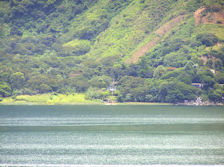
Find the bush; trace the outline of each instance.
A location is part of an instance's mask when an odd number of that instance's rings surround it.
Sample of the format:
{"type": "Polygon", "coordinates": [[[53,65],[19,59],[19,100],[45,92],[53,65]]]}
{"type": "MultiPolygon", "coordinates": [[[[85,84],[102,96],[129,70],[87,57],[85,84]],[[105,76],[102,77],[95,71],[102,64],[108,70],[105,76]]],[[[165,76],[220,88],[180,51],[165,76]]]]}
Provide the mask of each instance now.
{"type": "Polygon", "coordinates": [[[214,65],[216,70],[220,70],[224,67],[223,66],[222,60],[218,59],[216,59],[214,63],[214,65]]]}
{"type": "Polygon", "coordinates": [[[210,59],[209,59],[206,64],[206,66],[210,67],[211,69],[213,66],[213,61],[210,59]]]}
{"type": "Polygon", "coordinates": [[[166,69],[161,65],[157,67],[154,72],[153,77],[158,79],[159,78],[163,75],[162,74],[166,72],[166,69]]]}
{"type": "Polygon", "coordinates": [[[158,99],[159,97],[159,101],[166,102],[175,103],[179,102],[183,102],[185,100],[192,100],[196,99],[197,95],[200,93],[199,89],[196,88],[192,86],[186,84],[182,82],[175,81],[171,81],[173,82],[162,84],[160,87],[159,94],[158,99]]]}
{"type": "Polygon", "coordinates": [[[33,90],[28,88],[24,88],[23,90],[22,88],[22,93],[25,95],[33,95],[38,94],[38,91],[33,90]]]}
{"type": "Polygon", "coordinates": [[[208,94],[208,98],[212,101],[217,102],[221,102],[222,100],[222,91],[218,89],[219,90],[210,90],[208,94]]]}
{"type": "Polygon", "coordinates": [[[95,76],[97,77],[93,77],[90,81],[89,80],[90,86],[95,87],[101,88],[105,88],[109,87],[109,86],[111,82],[111,78],[107,76],[95,76]]]}
{"type": "Polygon", "coordinates": [[[191,0],[193,1],[189,1],[186,6],[186,7],[189,12],[193,12],[197,10],[199,7],[200,9],[201,3],[202,5],[203,0],[191,0]]]}
{"type": "Polygon", "coordinates": [[[148,97],[146,97],[148,94],[149,90],[148,86],[145,82],[145,79],[137,77],[128,76],[124,76],[124,77],[120,79],[118,88],[120,92],[118,99],[118,101],[122,102],[125,101],[139,102],[143,102],[148,100],[148,97]]]}
{"type": "Polygon", "coordinates": [[[219,73],[216,77],[217,82],[221,84],[224,84],[224,73],[219,73]]]}
{"type": "Polygon", "coordinates": [[[0,82],[0,96],[5,97],[7,97],[11,95],[12,91],[9,85],[5,82],[0,82]]]}
{"type": "Polygon", "coordinates": [[[110,92],[108,91],[99,90],[95,88],[91,88],[91,87],[87,90],[85,98],[90,100],[94,99],[98,99],[105,100],[110,94],[110,92]]]}
{"type": "Polygon", "coordinates": [[[21,89],[19,88],[23,87],[24,81],[25,83],[25,78],[23,73],[21,72],[16,72],[12,74],[10,78],[11,85],[13,89],[21,89]]]}
{"type": "Polygon", "coordinates": [[[218,37],[217,39],[216,35],[208,33],[205,33],[197,35],[196,39],[202,43],[204,45],[208,46],[212,46],[218,42],[218,37]]]}
{"type": "Polygon", "coordinates": [[[63,46],[64,50],[70,53],[70,54],[74,54],[79,56],[80,55],[87,54],[85,53],[89,52],[90,48],[90,41],[86,40],[80,40],[76,39],[64,44],[63,46]]]}
{"type": "Polygon", "coordinates": [[[16,27],[12,27],[10,31],[10,35],[14,35],[21,36],[24,34],[16,27]]]}
{"type": "Polygon", "coordinates": [[[75,79],[68,80],[68,82],[70,85],[70,87],[75,87],[76,91],[79,92],[85,92],[89,87],[88,81],[87,78],[86,78],[82,76],[78,76],[78,77],[73,78],[75,79]]]}
{"type": "Polygon", "coordinates": [[[52,89],[49,85],[45,84],[41,84],[39,90],[40,93],[47,93],[52,91],[52,89]]]}

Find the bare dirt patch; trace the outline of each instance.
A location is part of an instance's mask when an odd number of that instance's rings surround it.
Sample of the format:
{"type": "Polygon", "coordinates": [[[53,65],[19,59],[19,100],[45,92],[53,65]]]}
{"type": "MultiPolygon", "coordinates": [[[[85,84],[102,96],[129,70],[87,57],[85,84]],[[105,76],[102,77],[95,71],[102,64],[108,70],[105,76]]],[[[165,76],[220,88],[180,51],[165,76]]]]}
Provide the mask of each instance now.
{"type": "Polygon", "coordinates": [[[199,8],[196,12],[195,10],[194,16],[195,20],[195,24],[197,25],[201,23],[204,24],[208,23],[213,24],[224,24],[224,10],[222,10],[218,12],[208,12],[202,15],[202,12],[206,9],[204,6],[203,8],[199,8]]]}
{"type": "Polygon", "coordinates": [[[205,7],[201,7],[203,8],[200,8],[194,12],[195,23],[196,25],[200,23],[201,19],[201,12],[205,10],[205,7]]]}
{"type": "Polygon", "coordinates": [[[208,57],[206,56],[201,56],[200,58],[203,62],[204,66],[207,62],[208,60],[208,57]]]}
{"type": "Polygon", "coordinates": [[[161,36],[165,34],[173,28],[179,23],[183,20],[186,15],[181,15],[179,16],[175,18],[174,18],[160,27],[160,28],[155,31],[155,35],[156,34],[161,36]]]}
{"type": "Polygon", "coordinates": [[[141,57],[146,53],[158,43],[160,38],[162,36],[166,34],[167,33],[179,23],[183,20],[186,15],[181,15],[179,16],[175,18],[174,18],[163,25],[158,29],[155,32],[155,34],[159,35],[160,37],[157,37],[156,37],[152,40],[143,46],[133,54],[131,58],[126,61],[126,63],[130,64],[134,64],[137,63],[140,58],[141,57]]]}
{"type": "Polygon", "coordinates": [[[207,65],[205,64],[209,61],[207,60],[212,60],[213,64],[215,62],[216,58],[214,56],[210,55],[206,56],[201,56],[200,58],[203,62],[204,65],[207,65]]]}
{"type": "Polygon", "coordinates": [[[157,36],[156,38],[155,38],[146,44],[133,54],[131,59],[128,60],[127,63],[132,64],[134,64],[138,62],[139,58],[149,51],[152,47],[153,47],[158,43],[159,39],[157,36]]]}

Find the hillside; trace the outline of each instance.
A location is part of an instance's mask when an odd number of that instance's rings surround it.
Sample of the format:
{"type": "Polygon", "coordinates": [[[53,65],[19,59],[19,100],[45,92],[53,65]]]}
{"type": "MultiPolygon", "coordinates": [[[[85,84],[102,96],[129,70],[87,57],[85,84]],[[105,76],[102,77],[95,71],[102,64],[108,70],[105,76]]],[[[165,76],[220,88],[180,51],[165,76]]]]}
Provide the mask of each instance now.
{"type": "Polygon", "coordinates": [[[115,100],[121,102],[158,102],[181,103],[185,101],[196,100],[198,96],[204,101],[223,102],[224,92],[224,2],[219,0],[138,0],[23,0],[1,0],[0,5],[0,93],[1,98],[11,97],[15,99],[20,95],[32,95],[50,93],[55,94],[67,94],[84,93],[86,100],[115,100]],[[118,89],[112,95],[108,88],[113,82],[114,81],[118,89]]]}

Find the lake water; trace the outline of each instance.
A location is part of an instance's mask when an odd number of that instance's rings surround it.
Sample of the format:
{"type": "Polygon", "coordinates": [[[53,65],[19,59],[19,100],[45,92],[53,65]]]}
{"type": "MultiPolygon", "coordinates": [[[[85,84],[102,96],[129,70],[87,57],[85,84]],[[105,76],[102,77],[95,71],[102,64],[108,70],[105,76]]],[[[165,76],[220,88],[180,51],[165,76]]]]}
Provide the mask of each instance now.
{"type": "Polygon", "coordinates": [[[99,106],[83,105],[81,106],[0,106],[0,166],[83,166],[124,165],[150,165],[154,166],[161,165],[169,166],[178,165],[224,165],[224,107],[215,107],[149,106],[145,105],[141,106],[130,105],[118,106],[99,106]]]}

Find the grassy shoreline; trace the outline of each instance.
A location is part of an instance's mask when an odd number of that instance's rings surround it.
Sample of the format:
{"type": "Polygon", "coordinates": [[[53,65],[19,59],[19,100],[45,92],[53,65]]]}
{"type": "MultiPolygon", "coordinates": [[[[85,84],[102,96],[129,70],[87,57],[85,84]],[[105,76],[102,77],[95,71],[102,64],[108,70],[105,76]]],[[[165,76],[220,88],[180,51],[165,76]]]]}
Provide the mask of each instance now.
{"type": "MultiPolygon", "coordinates": [[[[0,102],[0,105],[161,105],[170,105],[168,106],[175,105],[193,106],[197,106],[195,105],[190,105],[181,103],[177,104],[167,103],[163,103],[143,102],[122,102],[124,103],[116,102],[111,103],[107,102],[103,102],[102,100],[91,100],[85,99],[85,94],[83,93],[67,94],[52,94],[47,94],[27,95],[20,95],[11,97],[3,98],[2,98],[0,102]]],[[[212,104],[208,105],[197,105],[200,106],[223,106],[224,104],[212,104]]]]}
{"type": "Polygon", "coordinates": [[[2,102],[1,100],[0,105],[64,105],[62,104],[66,105],[71,104],[71,105],[82,104],[99,104],[103,102],[96,100],[95,101],[91,100],[86,100],[84,94],[67,94],[69,95],[61,94],[56,94],[58,95],[52,94],[38,94],[36,95],[21,95],[14,97],[12,97],[2,98],[2,102]]]}
{"type": "Polygon", "coordinates": [[[75,105],[100,105],[105,106],[103,105],[107,106],[106,105],[110,106],[114,106],[131,105],[140,105],[144,106],[145,104],[145,106],[149,105],[154,106],[171,106],[175,104],[167,103],[143,103],[139,102],[138,104],[138,102],[134,103],[111,103],[113,104],[109,103],[57,103],[53,104],[37,103],[33,103],[31,102],[27,103],[23,102],[19,103],[18,102],[14,103],[1,103],[0,101],[0,106],[5,106],[9,105],[7,106],[19,105],[23,106],[24,104],[24,106],[28,105],[26,106],[33,105],[37,105],[46,106],[59,105],[63,106],[64,105],[72,105],[70,106],[75,105]]]}
{"type": "Polygon", "coordinates": [[[85,99],[85,95],[80,93],[78,94],[68,94],[70,95],[60,94],[55,95],[53,94],[48,94],[28,95],[21,95],[14,97],[12,97],[2,98],[2,102],[1,100],[0,105],[172,105],[174,104],[168,103],[152,103],[146,102],[148,103],[140,102],[134,102],[114,103],[110,103],[104,102],[100,100],[89,100],[85,99]]]}

